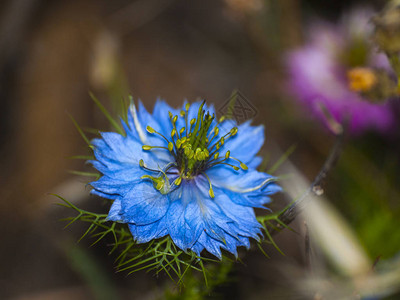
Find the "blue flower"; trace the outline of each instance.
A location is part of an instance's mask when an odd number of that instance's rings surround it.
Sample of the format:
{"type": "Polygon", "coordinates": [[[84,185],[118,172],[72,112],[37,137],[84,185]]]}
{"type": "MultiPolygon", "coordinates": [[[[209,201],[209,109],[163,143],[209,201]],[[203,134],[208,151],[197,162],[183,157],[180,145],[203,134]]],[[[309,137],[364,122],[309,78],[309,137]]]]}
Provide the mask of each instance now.
{"type": "Polygon", "coordinates": [[[181,111],[174,109],[160,99],[155,105],[154,111],[151,115],[139,101],[138,111],[133,103],[129,109],[127,123],[122,122],[126,136],[111,132],[101,133],[101,138],[94,139],[92,143],[96,160],[90,161],[103,175],[99,180],[90,183],[93,188],[92,194],[114,200],[108,215],[109,220],[128,224],[133,237],[139,243],[145,243],[168,235],[179,248],[185,251],[190,250],[200,255],[204,249],[220,259],[222,248],[236,255],[238,246],[250,247],[250,238],[260,240],[262,226],[257,222],[253,208],[263,208],[270,200],[269,196],[281,189],[274,182],[274,177],[256,170],[261,161],[261,157],[256,156],[264,141],[264,126],[253,127],[247,122],[238,126],[231,120],[216,120],[213,107],[206,107],[205,102],[185,103],[181,111]]]}

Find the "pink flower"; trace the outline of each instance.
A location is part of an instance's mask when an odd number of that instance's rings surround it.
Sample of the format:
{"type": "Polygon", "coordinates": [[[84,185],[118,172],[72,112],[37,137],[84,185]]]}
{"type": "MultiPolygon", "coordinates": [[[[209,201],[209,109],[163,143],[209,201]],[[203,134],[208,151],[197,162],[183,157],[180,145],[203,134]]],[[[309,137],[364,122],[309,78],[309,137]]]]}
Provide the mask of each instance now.
{"type": "MultiPolygon", "coordinates": [[[[371,68],[390,70],[389,64],[385,55],[376,51],[370,44],[369,37],[373,30],[373,24],[369,21],[373,14],[371,10],[365,8],[352,11],[341,19],[340,23],[336,25],[320,21],[314,22],[308,33],[308,43],[302,47],[291,52],[287,57],[287,63],[290,77],[289,84],[290,91],[298,101],[311,111],[313,115],[327,124],[325,109],[339,123],[348,118],[350,130],[353,134],[359,134],[367,130],[375,130],[386,133],[393,125],[395,120],[390,103],[373,103],[362,97],[356,90],[354,83],[349,82],[348,74],[362,75],[364,70],[371,68]],[[357,68],[357,72],[349,73],[350,70],[357,68]]],[[[373,84],[374,80],[366,70],[367,83],[373,84]]]]}

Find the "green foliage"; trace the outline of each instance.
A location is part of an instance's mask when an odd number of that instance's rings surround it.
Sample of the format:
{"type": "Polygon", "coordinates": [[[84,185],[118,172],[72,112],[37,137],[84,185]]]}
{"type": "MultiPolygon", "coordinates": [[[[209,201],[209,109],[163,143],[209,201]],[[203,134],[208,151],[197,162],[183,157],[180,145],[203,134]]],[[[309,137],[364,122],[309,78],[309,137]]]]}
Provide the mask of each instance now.
{"type": "Polygon", "coordinates": [[[285,255],[275,242],[272,236],[272,233],[279,232],[283,229],[287,229],[292,230],[291,228],[280,220],[280,216],[289,208],[291,204],[285,207],[285,208],[278,212],[266,215],[257,217],[258,222],[263,226],[264,232],[266,239],[258,243],[259,248],[265,256],[269,258],[268,254],[264,250],[262,247],[263,242],[269,244],[273,245],[277,251],[284,255],[285,255]]]}
{"type": "Polygon", "coordinates": [[[126,271],[130,274],[142,270],[153,271],[156,276],[161,272],[165,272],[168,277],[179,285],[184,284],[183,279],[188,272],[196,271],[202,273],[206,284],[209,285],[209,270],[204,266],[218,261],[213,259],[202,257],[198,257],[193,251],[185,252],[176,247],[169,236],[161,239],[151,241],[145,244],[139,244],[135,242],[126,224],[109,221],[107,219],[107,214],[100,214],[87,211],[79,208],[67,200],[58,195],[54,195],[64,202],[57,204],[75,210],[78,214],[74,217],[69,217],[62,220],[70,222],[64,227],[66,228],[77,221],[87,222],[89,226],[79,239],[80,242],[84,237],[89,236],[94,239],[92,246],[96,244],[106,237],[113,236],[113,242],[111,246],[110,254],[119,251],[119,256],[115,259],[118,272],[126,271]]]}
{"type": "Polygon", "coordinates": [[[90,96],[97,106],[101,111],[110,123],[112,126],[119,134],[124,135],[125,135],[124,131],[120,124],[114,119],[108,111],[96,97],[90,91],[90,96]]]}
{"type": "Polygon", "coordinates": [[[395,229],[400,227],[400,207],[398,203],[400,192],[397,186],[399,173],[397,168],[398,164],[398,158],[396,154],[392,154],[384,148],[383,144],[376,142],[373,147],[369,146],[370,141],[366,141],[366,144],[359,143],[358,147],[348,145],[343,155],[337,171],[336,180],[339,187],[335,192],[339,207],[341,208],[347,218],[352,224],[366,249],[373,259],[380,255],[385,259],[394,256],[400,247],[400,232],[395,229]]]}
{"type": "Polygon", "coordinates": [[[192,274],[192,270],[189,270],[187,275],[184,280],[184,289],[180,288],[172,288],[166,289],[164,297],[169,300],[183,300],[188,299],[192,300],[194,299],[198,300],[203,299],[210,295],[214,296],[218,296],[218,293],[214,291],[216,288],[228,283],[229,283],[230,274],[232,270],[234,265],[234,261],[224,256],[224,259],[218,263],[208,264],[206,271],[207,275],[207,284],[205,287],[202,280],[200,280],[196,274],[192,274]]]}

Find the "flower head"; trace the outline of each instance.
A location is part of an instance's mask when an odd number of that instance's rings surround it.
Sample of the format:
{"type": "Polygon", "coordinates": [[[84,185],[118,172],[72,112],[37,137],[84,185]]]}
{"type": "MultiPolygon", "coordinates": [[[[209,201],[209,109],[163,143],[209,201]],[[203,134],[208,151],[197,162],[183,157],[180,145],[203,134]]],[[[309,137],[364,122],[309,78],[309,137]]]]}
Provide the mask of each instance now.
{"type": "Polygon", "coordinates": [[[249,122],[237,126],[234,122],[221,119],[217,122],[212,105],[208,108],[204,102],[186,103],[181,110],[173,109],[160,99],[156,104],[152,114],[148,113],[140,101],[138,111],[133,103],[129,108],[127,124],[122,121],[126,136],[111,132],[101,133],[102,138],[92,140],[96,160],[90,161],[95,168],[104,175],[98,180],[91,183],[93,188],[92,193],[114,201],[109,212],[108,219],[116,222],[127,223],[134,239],[140,244],[169,235],[175,244],[184,251],[191,250],[199,256],[203,249],[220,258],[222,248],[236,255],[238,246],[249,246],[250,238],[260,240],[261,226],[255,218],[253,207],[263,208],[270,200],[270,195],[280,190],[279,186],[274,183],[274,177],[256,170],[261,161],[256,155],[265,140],[263,126],[252,127],[249,122]]]}
{"type": "Polygon", "coordinates": [[[389,62],[384,54],[380,53],[369,44],[371,34],[373,30],[373,24],[369,21],[374,12],[368,9],[360,9],[352,11],[343,17],[341,23],[337,25],[320,22],[315,22],[309,30],[309,42],[304,46],[291,52],[288,57],[288,64],[290,76],[290,88],[295,97],[309,109],[318,118],[325,121],[326,117],[325,109],[338,123],[348,119],[351,132],[357,134],[369,129],[374,129],[382,132],[386,131],[393,125],[394,117],[389,103],[375,102],[369,101],[371,97],[375,97],[379,91],[379,97],[387,99],[387,93],[392,93],[381,90],[391,88],[389,76],[381,71],[390,71],[389,62]],[[380,89],[379,83],[385,88],[380,89]]]}

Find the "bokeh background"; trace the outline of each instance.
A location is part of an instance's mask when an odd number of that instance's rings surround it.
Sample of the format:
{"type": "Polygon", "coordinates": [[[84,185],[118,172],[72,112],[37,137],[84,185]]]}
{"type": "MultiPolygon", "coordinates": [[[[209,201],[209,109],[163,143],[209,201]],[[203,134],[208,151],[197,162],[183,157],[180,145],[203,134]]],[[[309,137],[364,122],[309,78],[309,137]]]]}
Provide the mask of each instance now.
{"type": "MultiPolygon", "coordinates": [[[[72,174],[68,170],[91,170],[82,160],[68,159],[73,155],[88,154],[86,146],[70,119],[69,114],[85,129],[109,130],[109,124],[88,95],[91,90],[111,112],[118,113],[120,100],[130,95],[143,101],[149,111],[158,97],[164,98],[172,105],[179,106],[185,98],[191,101],[203,98],[219,107],[224,105],[234,89],[239,89],[257,110],[255,122],[266,124],[266,146],[264,152],[272,165],[282,152],[296,144],[290,159],[310,181],[318,172],[334,142],[334,137],[316,121],[308,119],[285,91],[287,72],[284,66],[285,52],[304,43],[305,29],[313,18],[318,17],[335,22],[343,12],[357,5],[370,5],[380,10],[386,1],[252,0],[113,0],[5,0],[0,3],[0,225],[0,299],[154,299],[163,295],[163,290],[168,281],[151,273],[140,272],[130,276],[116,272],[105,241],[90,248],[91,239],[76,243],[85,228],[84,224],[75,224],[63,231],[64,222],[58,220],[75,212],[54,205],[60,200],[48,193],[56,193],[77,204],[98,211],[104,210],[102,199],[90,197],[86,179],[72,174]]],[[[371,133],[347,140],[343,155],[326,183],[325,190],[328,198],[348,222],[371,259],[390,259],[400,251],[399,134],[395,132],[389,137],[371,133]]],[[[231,282],[218,289],[213,296],[224,299],[310,299],[297,292],[292,281],[309,268],[301,217],[294,226],[298,232],[284,231],[275,237],[285,256],[272,247],[265,247],[271,258],[267,259],[257,251],[253,251],[233,270],[231,282]]]]}

